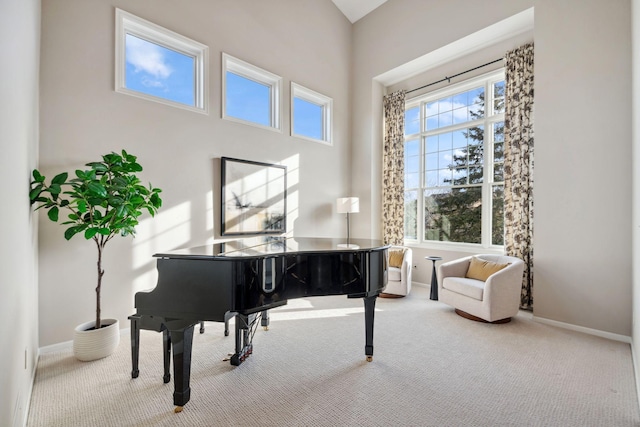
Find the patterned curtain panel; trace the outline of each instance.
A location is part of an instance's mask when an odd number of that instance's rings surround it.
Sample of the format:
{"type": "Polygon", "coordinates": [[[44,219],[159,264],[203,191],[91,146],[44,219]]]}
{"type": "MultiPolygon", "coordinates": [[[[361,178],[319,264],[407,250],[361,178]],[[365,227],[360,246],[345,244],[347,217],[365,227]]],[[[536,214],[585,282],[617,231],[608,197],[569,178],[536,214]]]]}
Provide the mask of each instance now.
{"type": "Polygon", "coordinates": [[[383,240],[385,244],[399,245],[403,244],[404,236],[404,125],[405,91],[401,90],[385,96],[383,101],[384,113],[384,130],[382,196],[382,214],[383,240]]]}
{"type": "Polygon", "coordinates": [[[505,142],[505,156],[504,169],[505,173],[504,202],[505,249],[507,255],[519,257],[525,261],[525,267],[521,297],[521,308],[531,310],[533,306],[532,290],[533,280],[533,168],[534,146],[533,114],[534,96],[534,44],[527,44],[507,53],[505,57],[506,78],[505,83],[505,124],[504,128],[505,142]]]}

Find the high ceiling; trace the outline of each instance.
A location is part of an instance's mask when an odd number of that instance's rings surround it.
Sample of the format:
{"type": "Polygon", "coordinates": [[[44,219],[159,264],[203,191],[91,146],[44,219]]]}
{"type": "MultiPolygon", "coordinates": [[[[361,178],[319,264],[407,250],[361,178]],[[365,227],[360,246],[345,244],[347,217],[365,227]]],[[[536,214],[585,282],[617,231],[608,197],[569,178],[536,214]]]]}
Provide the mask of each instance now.
{"type": "Polygon", "coordinates": [[[332,0],[334,4],[338,7],[351,23],[354,23],[387,1],[388,0],[332,0]]]}

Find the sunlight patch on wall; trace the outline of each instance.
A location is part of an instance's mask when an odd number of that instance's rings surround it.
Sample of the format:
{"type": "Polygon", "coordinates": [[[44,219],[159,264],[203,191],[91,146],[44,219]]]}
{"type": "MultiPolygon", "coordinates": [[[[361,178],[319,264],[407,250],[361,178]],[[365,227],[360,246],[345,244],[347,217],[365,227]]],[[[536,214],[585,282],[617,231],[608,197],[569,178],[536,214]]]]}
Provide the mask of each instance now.
{"type": "Polygon", "coordinates": [[[281,164],[287,166],[287,235],[293,235],[294,226],[295,222],[299,215],[299,166],[299,154],[296,154],[281,161],[281,164]]]}
{"type": "Polygon", "coordinates": [[[151,262],[153,254],[160,251],[166,251],[181,247],[181,245],[185,245],[191,238],[191,203],[188,201],[171,208],[163,208],[153,217],[147,217],[139,223],[133,249],[133,268],[137,269],[151,262]]]}
{"type": "Polygon", "coordinates": [[[209,231],[209,236],[204,244],[212,244],[214,240],[214,221],[215,217],[213,197],[213,190],[210,191],[205,194],[205,229],[208,233],[209,231]]]}

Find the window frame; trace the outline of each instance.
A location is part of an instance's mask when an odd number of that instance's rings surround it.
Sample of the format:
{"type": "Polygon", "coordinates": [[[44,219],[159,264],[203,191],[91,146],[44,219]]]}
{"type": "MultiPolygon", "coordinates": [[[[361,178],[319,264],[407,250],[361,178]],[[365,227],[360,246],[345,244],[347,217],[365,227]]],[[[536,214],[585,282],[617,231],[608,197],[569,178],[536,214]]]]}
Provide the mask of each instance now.
{"type": "Polygon", "coordinates": [[[291,136],[331,146],[333,145],[333,128],[332,124],[333,106],[333,99],[327,96],[291,81],[290,108],[291,136]],[[295,98],[317,105],[322,108],[322,132],[323,136],[320,140],[306,135],[295,133],[295,113],[294,102],[295,98]]]}
{"type": "Polygon", "coordinates": [[[223,52],[222,55],[222,64],[221,115],[222,119],[233,121],[279,132],[282,131],[281,119],[282,77],[223,52]],[[270,87],[270,97],[269,101],[270,109],[270,125],[266,126],[259,123],[228,115],[226,111],[227,95],[227,71],[239,76],[270,87]]]}
{"type": "Polygon", "coordinates": [[[209,86],[208,81],[209,47],[203,44],[120,9],[116,7],[115,52],[115,91],[121,93],[175,107],[209,115],[209,86]],[[137,91],[126,87],[126,38],[127,34],[194,58],[194,106],[178,102],[137,91]]]}
{"type": "Polygon", "coordinates": [[[404,188],[405,193],[409,191],[417,191],[417,239],[404,237],[405,244],[430,249],[470,252],[481,250],[491,253],[502,253],[505,245],[493,245],[492,240],[492,191],[495,184],[500,184],[504,187],[504,181],[494,181],[494,171],[493,128],[495,123],[504,122],[504,113],[493,113],[494,104],[493,85],[498,82],[505,80],[505,69],[501,68],[434,91],[416,96],[405,101],[405,112],[410,109],[419,106],[419,132],[404,135],[404,145],[409,141],[417,140],[419,144],[419,186],[415,188],[404,188]],[[469,128],[476,126],[484,126],[483,171],[483,180],[481,185],[475,185],[482,188],[481,237],[481,243],[454,242],[446,241],[426,240],[424,234],[424,197],[425,189],[439,187],[427,187],[424,182],[425,166],[425,140],[427,136],[469,128]],[[427,103],[473,89],[479,86],[485,86],[485,114],[484,118],[451,125],[433,130],[425,130],[425,120],[424,107],[427,103]]]}

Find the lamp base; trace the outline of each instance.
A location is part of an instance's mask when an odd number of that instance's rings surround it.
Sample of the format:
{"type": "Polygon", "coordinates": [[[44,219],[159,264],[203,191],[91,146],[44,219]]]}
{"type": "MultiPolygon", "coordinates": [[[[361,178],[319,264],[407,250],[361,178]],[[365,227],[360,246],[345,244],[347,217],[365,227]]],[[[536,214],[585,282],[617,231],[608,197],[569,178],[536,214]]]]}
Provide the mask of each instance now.
{"type": "Polygon", "coordinates": [[[359,245],[352,244],[346,243],[344,244],[338,244],[337,246],[338,248],[351,249],[358,249],[360,248],[359,245]]]}

